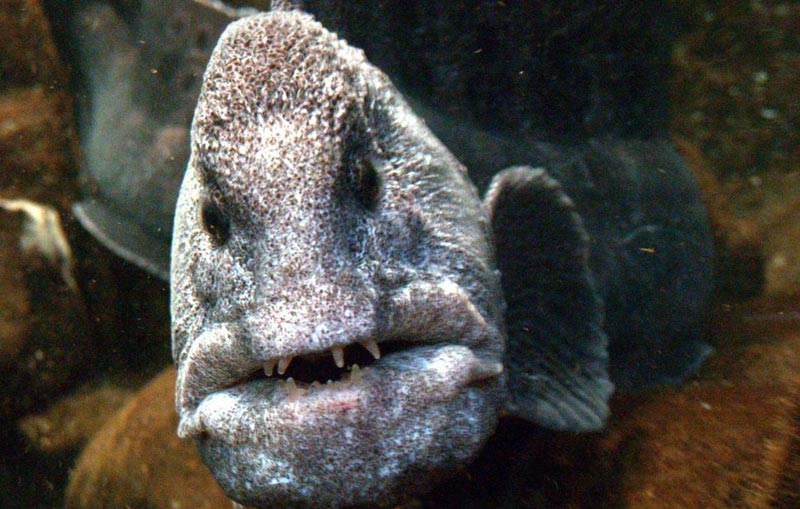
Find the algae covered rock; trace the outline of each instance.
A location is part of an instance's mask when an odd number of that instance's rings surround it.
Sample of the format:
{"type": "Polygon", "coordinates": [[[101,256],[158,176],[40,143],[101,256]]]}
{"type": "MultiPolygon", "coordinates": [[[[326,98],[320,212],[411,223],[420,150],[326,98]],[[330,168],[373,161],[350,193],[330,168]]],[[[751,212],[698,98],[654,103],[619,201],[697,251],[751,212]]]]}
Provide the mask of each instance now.
{"type": "Polygon", "coordinates": [[[0,200],[0,332],[0,368],[4,381],[0,390],[0,414],[3,419],[28,411],[51,399],[69,387],[79,366],[92,362],[92,337],[89,331],[84,305],[73,274],[74,261],[57,213],[54,209],[23,200],[0,200]]]}
{"type": "Polygon", "coordinates": [[[179,439],[176,434],[177,418],[172,401],[174,392],[175,370],[170,368],[165,370],[140,391],[132,400],[103,427],[84,450],[72,471],[66,493],[65,508],[72,509],[107,507],[112,508],[171,509],[177,507],[204,509],[230,508],[231,503],[202,464],[193,444],[179,439]]]}
{"type": "Polygon", "coordinates": [[[0,26],[4,27],[0,34],[0,196],[5,198],[22,197],[53,205],[64,212],[77,194],[75,137],[72,128],[72,99],[67,88],[68,75],[61,61],[40,2],[32,0],[10,0],[0,4],[0,26]]]}
{"type": "Polygon", "coordinates": [[[61,62],[41,5],[37,1],[13,0],[0,5],[0,126],[0,370],[4,383],[0,391],[0,420],[11,419],[50,400],[70,387],[78,366],[87,364],[91,358],[93,338],[86,318],[85,306],[74,275],[74,260],[61,219],[77,192],[74,141],[71,129],[71,98],[66,88],[67,74],[61,62]]]}

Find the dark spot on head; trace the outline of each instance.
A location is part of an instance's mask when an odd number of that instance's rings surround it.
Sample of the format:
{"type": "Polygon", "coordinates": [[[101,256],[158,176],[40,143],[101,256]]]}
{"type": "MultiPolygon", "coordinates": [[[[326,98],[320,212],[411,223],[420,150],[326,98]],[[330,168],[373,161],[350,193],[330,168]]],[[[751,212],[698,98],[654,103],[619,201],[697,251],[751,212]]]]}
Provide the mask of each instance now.
{"type": "Polygon", "coordinates": [[[200,208],[200,220],[203,228],[210,236],[213,242],[217,247],[225,244],[230,236],[230,219],[224,208],[221,197],[218,192],[213,192],[203,198],[200,208]]]}

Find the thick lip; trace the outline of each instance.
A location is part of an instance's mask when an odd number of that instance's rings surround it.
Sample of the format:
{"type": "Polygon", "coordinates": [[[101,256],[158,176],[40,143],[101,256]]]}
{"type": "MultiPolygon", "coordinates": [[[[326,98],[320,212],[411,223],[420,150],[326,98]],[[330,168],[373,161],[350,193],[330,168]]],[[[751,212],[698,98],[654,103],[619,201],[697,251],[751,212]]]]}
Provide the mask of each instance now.
{"type": "Polygon", "coordinates": [[[394,294],[390,300],[383,326],[378,328],[375,335],[353,338],[347,343],[335,343],[325,348],[277,352],[267,358],[257,358],[244,341],[237,337],[237,328],[231,324],[221,324],[206,331],[194,340],[180,360],[176,393],[180,422],[178,433],[182,438],[208,433],[222,437],[235,434],[235,429],[246,427],[253,419],[276,413],[284,419],[291,415],[306,416],[362,408],[372,395],[391,387],[421,387],[435,379],[438,389],[423,394],[432,403],[451,397],[463,388],[500,376],[503,370],[499,352],[491,345],[502,345],[497,328],[486,321],[461,288],[453,283],[415,283],[394,294]],[[307,375],[303,381],[292,378],[293,366],[312,361],[327,365],[323,372],[329,373],[332,366],[339,367],[340,376],[329,383],[307,375]],[[425,304],[425,313],[413,312],[413,320],[409,320],[409,309],[425,304]],[[368,366],[353,366],[365,358],[372,360],[368,366]]]}
{"type": "Polygon", "coordinates": [[[306,426],[316,417],[352,420],[353,416],[386,411],[376,405],[374,395],[386,392],[388,386],[415,392],[417,399],[425,399],[429,405],[452,399],[465,387],[475,386],[499,376],[504,370],[500,362],[483,359],[473,353],[468,347],[449,344],[419,346],[388,355],[369,367],[359,369],[355,375],[351,374],[343,380],[303,387],[293,382],[280,379],[258,379],[244,382],[206,396],[195,409],[181,418],[179,433],[182,437],[205,435],[231,442],[261,442],[269,431],[257,423],[278,419],[284,422],[296,422],[298,426],[306,426]]]}

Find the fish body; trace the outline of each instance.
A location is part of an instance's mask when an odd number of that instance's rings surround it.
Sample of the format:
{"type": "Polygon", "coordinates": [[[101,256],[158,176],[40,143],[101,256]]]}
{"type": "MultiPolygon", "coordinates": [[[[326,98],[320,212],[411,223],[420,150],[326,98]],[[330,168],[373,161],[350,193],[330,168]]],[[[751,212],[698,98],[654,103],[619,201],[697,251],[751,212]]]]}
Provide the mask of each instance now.
{"type": "Polygon", "coordinates": [[[630,143],[590,143],[566,150],[539,144],[537,153],[550,157],[548,167],[513,166],[495,175],[482,201],[459,160],[436,138],[382,71],[307,14],[289,10],[259,14],[233,23],[223,32],[206,70],[191,130],[191,155],[178,200],[171,257],[173,355],[179,367],[176,394],[180,436],[196,438],[203,459],[227,493],[240,503],[260,507],[339,507],[393,504],[425,490],[476,455],[502,415],[517,415],[554,429],[593,430],[605,423],[611,391],[607,305],[631,300],[632,320],[615,322],[629,337],[617,371],[623,384],[651,368],[653,383],[686,376],[706,353],[701,343],[688,340],[685,359],[647,355],[669,341],[638,337],[649,328],[624,328],[648,315],[635,310],[670,305],[664,327],[683,325],[669,318],[686,309],[697,315],[710,280],[704,267],[711,250],[692,179],[656,177],[683,166],[655,141],[655,155],[644,161],[630,143]],[[688,196],[690,217],[681,223],[681,206],[670,201],[688,196]],[[699,277],[685,308],[678,292],[699,277]]]}
{"type": "Polygon", "coordinates": [[[187,127],[211,43],[241,11],[208,8],[205,2],[141,2],[134,13],[91,2],[81,5],[74,34],[89,103],[80,110],[85,179],[92,182],[92,196],[74,207],[83,224],[117,253],[172,282],[173,355],[179,367],[176,395],[180,436],[196,438],[203,459],[231,498],[256,507],[338,507],[393,504],[425,490],[476,455],[503,414],[523,417],[548,428],[578,431],[600,429],[608,416],[607,401],[614,388],[638,389],[685,379],[710,351],[696,336],[711,285],[711,243],[704,211],[692,177],[668,140],[622,138],[625,129],[564,141],[543,141],[540,130],[501,132],[437,110],[417,94],[412,108],[388,78],[357,50],[300,11],[281,10],[242,19],[224,31],[207,67],[189,136],[187,127]],[[171,257],[166,253],[180,175],[184,175],[175,215],[171,257]],[[481,200],[465,169],[486,192],[481,200]]]}

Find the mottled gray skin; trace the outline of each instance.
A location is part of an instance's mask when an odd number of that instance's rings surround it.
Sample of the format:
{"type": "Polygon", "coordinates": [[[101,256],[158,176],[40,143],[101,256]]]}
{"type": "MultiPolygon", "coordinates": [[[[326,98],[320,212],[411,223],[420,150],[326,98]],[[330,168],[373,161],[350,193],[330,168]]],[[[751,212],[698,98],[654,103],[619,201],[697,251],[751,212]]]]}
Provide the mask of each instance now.
{"type": "Polygon", "coordinates": [[[191,157],[178,200],[172,256],[173,354],[178,364],[177,399],[181,437],[196,437],[203,458],[227,493],[241,503],[262,507],[338,507],[370,503],[387,505],[426,489],[444,473],[469,460],[492,432],[505,400],[501,359],[504,351],[503,299],[490,245],[487,219],[464,167],[429,133],[382,72],[367,63],[361,51],[346,45],[305,13],[279,12],[255,16],[230,25],[221,38],[207,68],[192,128],[191,157]],[[329,351],[371,339],[383,348],[400,339],[408,343],[360,371],[363,376],[299,393],[274,377],[254,377],[268,362],[295,355],[314,363],[333,363],[329,351]],[[229,222],[229,234],[222,243],[203,227],[201,206],[213,202],[229,222]],[[364,171],[372,165],[380,181],[375,203],[365,202],[364,171]]]}

